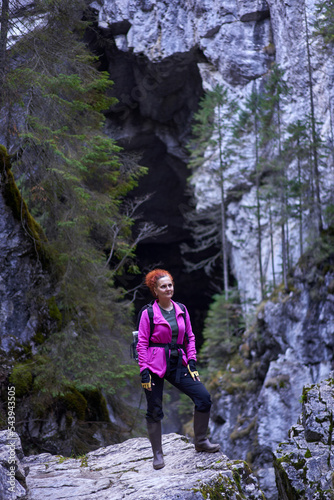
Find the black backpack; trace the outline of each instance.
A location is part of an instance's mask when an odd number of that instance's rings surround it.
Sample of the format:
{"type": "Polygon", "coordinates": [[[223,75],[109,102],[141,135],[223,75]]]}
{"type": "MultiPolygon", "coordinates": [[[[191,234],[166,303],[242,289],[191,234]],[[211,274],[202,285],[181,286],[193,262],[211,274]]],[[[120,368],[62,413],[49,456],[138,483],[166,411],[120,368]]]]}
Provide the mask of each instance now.
{"type": "MultiPolygon", "coordinates": [[[[149,341],[153,333],[154,328],[153,315],[154,317],[153,308],[154,300],[148,304],[144,305],[138,314],[137,319],[136,326],[136,330],[132,332],[133,336],[133,340],[130,346],[130,357],[138,363],[137,342],[138,344],[138,332],[141,316],[144,310],[148,309],[148,315],[150,323],[150,334],[149,341]]],[[[182,309],[185,314],[185,306],[177,301],[176,304],[182,309]]],[[[186,325],[186,318],[184,313],[183,317],[186,325]]],[[[185,335],[187,342],[188,340],[188,336],[186,332],[185,335]]]]}

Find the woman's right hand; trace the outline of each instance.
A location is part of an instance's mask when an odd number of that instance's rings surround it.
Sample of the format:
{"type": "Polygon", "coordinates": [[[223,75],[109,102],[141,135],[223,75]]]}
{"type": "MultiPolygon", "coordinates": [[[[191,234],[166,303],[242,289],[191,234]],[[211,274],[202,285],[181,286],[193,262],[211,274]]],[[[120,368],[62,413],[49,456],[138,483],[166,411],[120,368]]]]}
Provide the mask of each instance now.
{"type": "Polygon", "coordinates": [[[145,368],[141,373],[141,383],[143,388],[150,391],[152,390],[151,377],[150,373],[148,368],[145,368]]]}

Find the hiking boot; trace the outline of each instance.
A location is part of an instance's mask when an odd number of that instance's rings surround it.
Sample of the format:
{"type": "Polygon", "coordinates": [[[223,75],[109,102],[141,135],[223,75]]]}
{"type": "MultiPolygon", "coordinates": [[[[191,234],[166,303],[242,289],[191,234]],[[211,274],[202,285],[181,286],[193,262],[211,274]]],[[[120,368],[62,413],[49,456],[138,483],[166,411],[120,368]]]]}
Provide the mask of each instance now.
{"type": "Polygon", "coordinates": [[[220,451],[220,445],[211,443],[206,436],[209,422],[210,412],[202,413],[204,412],[199,412],[195,410],[194,415],[194,432],[195,438],[194,442],[196,451],[201,452],[207,452],[212,453],[220,451]]]}
{"type": "Polygon", "coordinates": [[[153,452],[153,468],[157,470],[163,468],[165,465],[163,457],[162,447],[161,440],[161,421],[157,422],[147,422],[147,427],[149,439],[150,440],[153,452]]]}

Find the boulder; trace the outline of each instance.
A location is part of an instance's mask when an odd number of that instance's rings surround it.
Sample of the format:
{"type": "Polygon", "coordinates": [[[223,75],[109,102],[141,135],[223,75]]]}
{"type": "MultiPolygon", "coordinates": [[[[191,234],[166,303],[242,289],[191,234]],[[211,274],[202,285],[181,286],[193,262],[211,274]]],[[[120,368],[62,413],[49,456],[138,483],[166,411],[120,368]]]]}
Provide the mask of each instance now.
{"type": "Polygon", "coordinates": [[[297,424],[292,426],[289,432],[289,439],[281,444],[274,454],[274,464],[280,500],[293,500],[298,499],[309,500],[332,499],[334,494],[334,474],[333,470],[334,458],[334,451],[332,445],[333,440],[334,386],[334,372],[331,372],[329,378],[315,385],[309,385],[304,387],[302,398],[303,402],[301,414],[297,424]]]}
{"type": "Polygon", "coordinates": [[[28,472],[28,467],[22,463],[23,453],[20,439],[17,433],[7,430],[5,431],[0,431],[0,498],[4,500],[26,500],[27,488],[25,480],[28,472]]]}

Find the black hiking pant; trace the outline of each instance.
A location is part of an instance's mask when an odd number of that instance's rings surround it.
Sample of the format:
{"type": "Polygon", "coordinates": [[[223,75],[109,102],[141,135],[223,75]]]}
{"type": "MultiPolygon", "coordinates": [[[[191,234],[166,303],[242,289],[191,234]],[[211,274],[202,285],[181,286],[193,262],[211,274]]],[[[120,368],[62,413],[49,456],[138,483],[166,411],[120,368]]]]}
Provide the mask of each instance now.
{"type": "Polygon", "coordinates": [[[170,374],[161,378],[155,374],[150,372],[152,380],[152,390],[150,391],[145,389],[145,391],[147,402],[147,408],[146,419],[150,422],[157,422],[163,419],[164,415],[162,406],[164,381],[165,379],[182,392],[191,398],[195,406],[195,410],[205,413],[209,412],[212,404],[211,398],[209,393],[202,383],[203,382],[193,380],[186,366],[181,366],[180,382],[176,382],[177,363],[173,363],[171,359],[170,374]]]}

